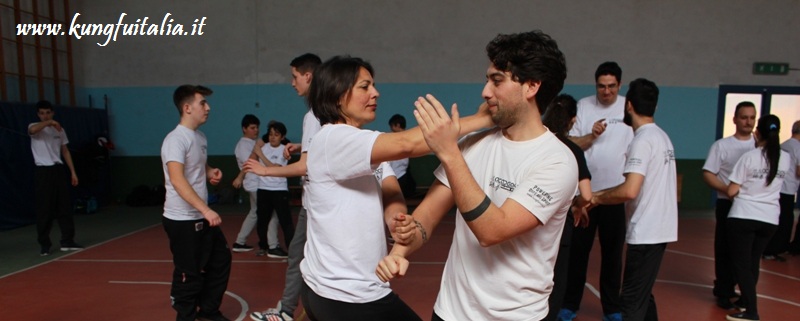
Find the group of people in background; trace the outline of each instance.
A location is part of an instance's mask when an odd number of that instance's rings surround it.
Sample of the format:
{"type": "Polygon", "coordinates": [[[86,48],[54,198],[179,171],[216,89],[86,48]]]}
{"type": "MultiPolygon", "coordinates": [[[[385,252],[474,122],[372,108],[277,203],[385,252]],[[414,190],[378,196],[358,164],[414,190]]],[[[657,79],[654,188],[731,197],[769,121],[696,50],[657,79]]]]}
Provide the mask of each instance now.
{"type": "MultiPolygon", "coordinates": [[[[207,164],[207,140],[200,128],[209,118],[211,88],[186,84],[175,89],[173,100],[181,118],[177,127],[165,137],[161,150],[166,193],[162,223],[168,237],[174,265],[170,295],[178,320],[229,320],[218,310],[230,276],[232,253],[254,250],[245,240],[255,227],[259,239],[256,254],[288,259],[284,291],[276,307],[250,313],[252,320],[292,321],[300,299],[310,320],[422,320],[390,287],[389,281],[412,272],[407,258],[429,241],[438,225],[455,206],[455,230],[431,320],[574,320],[580,310],[589,259],[596,233],[601,247],[600,294],[604,321],[658,320],[653,288],[667,244],[678,240],[677,179],[674,148],[667,134],[654,121],[660,91],[654,82],[640,77],[630,82],[625,96],[619,94],[623,70],[614,62],[601,63],[595,72],[596,94],[577,101],[562,92],[567,63],[555,40],[540,31],[498,35],[485,47],[489,61],[482,96],[485,101],[474,115],[462,117],[455,103],[448,109],[431,94],[414,100],[414,117],[420,126],[407,129],[404,117],[393,116],[387,133],[363,129],[375,119],[380,94],[375,85],[373,66],[361,58],[339,55],[324,61],[314,54],[304,54],[291,61],[292,87],[307,101],[300,144],[285,142],[287,129],[281,122],[269,122],[267,135],[259,139],[260,119],[250,114],[241,121],[242,137],[234,149],[240,170],[232,185],[249,193],[250,209],[231,248],[221,230],[222,217],[207,205],[207,183],[219,184],[223,172],[207,164]],[[416,192],[407,159],[432,153],[442,162],[422,202],[410,214],[405,199],[416,192]],[[302,177],[302,204],[295,227],[290,213],[287,177],[302,177]],[[277,227],[281,227],[287,252],[279,246],[277,227]],[[290,155],[300,152],[299,160],[289,164],[290,155]],[[394,241],[390,248],[386,241],[386,230],[394,241]]],[[[733,310],[727,320],[758,320],[756,288],[761,257],[780,260],[782,252],[800,252],[800,240],[789,241],[800,168],[800,122],[793,123],[791,139],[779,144],[780,119],[770,114],[756,120],[755,105],[744,101],[735,108],[735,134],[713,143],[703,170],[704,181],[718,192],[716,211],[714,295],[720,307],[733,310]]],[[[41,176],[64,174],[62,155],[76,185],[77,180],[66,145],[66,134],[52,118],[52,106],[39,104],[40,121],[29,126],[37,172],[37,193],[45,199],[36,209],[42,256],[50,252],[49,228],[56,218],[62,230],[61,250],[77,250],[71,218],[61,211],[66,185],[46,184],[41,176]]]]}
{"type": "Polygon", "coordinates": [[[756,293],[756,286],[758,279],[761,259],[786,261],[780,254],[788,251],[796,254],[800,251],[798,236],[790,243],[791,232],[794,219],[795,195],[798,188],[798,176],[800,172],[800,120],[792,124],[792,136],[781,145],[778,133],[781,127],[780,120],[776,115],[763,115],[756,121],[757,109],[752,102],[744,101],[736,105],[732,121],[735,126],[734,135],[717,140],[711,147],[703,169],[703,180],[717,192],[715,235],[714,239],[715,277],[713,291],[718,306],[727,310],[738,310],[727,316],[729,320],[759,320],[756,293]],[[737,285],[740,293],[734,292],[737,285]]]}

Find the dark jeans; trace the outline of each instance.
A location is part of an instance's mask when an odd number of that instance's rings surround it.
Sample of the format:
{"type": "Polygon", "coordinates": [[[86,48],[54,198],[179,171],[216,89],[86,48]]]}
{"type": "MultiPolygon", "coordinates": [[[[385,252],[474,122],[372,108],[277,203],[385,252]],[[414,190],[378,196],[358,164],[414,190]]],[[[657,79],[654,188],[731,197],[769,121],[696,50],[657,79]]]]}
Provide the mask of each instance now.
{"type": "Polygon", "coordinates": [[[60,164],[50,166],[36,166],[34,174],[35,196],[36,200],[35,204],[35,208],[37,227],[37,239],[42,248],[49,250],[52,245],[50,238],[50,233],[54,219],[57,220],[61,233],[61,244],[66,244],[74,242],[75,231],[68,184],[70,179],[66,166],[60,164]]]}
{"type": "Polygon", "coordinates": [[[657,321],[658,317],[655,300],[652,294],[652,289],[656,280],[660,266],[666,247],[666,243],[659,244],[628,244],[628,248],[626,253],[625,268],[621,297],[622,307],[622,319],[626,321],[657,321]]]}
{"type": "Polygon", "coordinates": [[[713,292],[714,295],[721,298],[731,298],[736,296],[735,289],[736,282],[734,273],[732,267],[730,249],[728,242],[726,223],[728,219],[728,215],[732,205],[732,201],[725,199],[718,199],[716,203],[715,215],[716,219],[715,225],[714,248],[714,260],[715,278],[713,292]]]}
{"type": "Polygon", "coordinates": [[[777,255],[789,250],[789,243],[791,238],[792,228],[794,221],[794,195],[790,195],[781,193],[779,198],[780,210],[779,223],[773,236],[764,251],[764,255],[777,255]]]}
{"type": "Polygon", "coordinates": [[[727,222],[728,243],[729,243],[733,270],[736,276],[741,294],[741,302],[746,308],[747,315],[758,316],[756,294],[756,285],[758,281],[761,257],[770,239],[776,230],[777,226],[760,221],[734,218],[729,218],[727,222]]]}
{"type": "Polygon", "coordinates": [[[170,249],[173,255],[174,268],[170,295],[173,307],[177,312],[176,321],[193,321],[199,316],[213,317],[220,315],[219,308],[228,283],[231,269],[231,253],[220,227],[210,227],[207,220],[177,221],[162,217],[162,222],[170,243],[170,249]]]}
{"type": "Polygon", "coordinates": [[[623,204],[616,205],[601,205],[589,211],[589,226],[585,228],[578,227],[574,229],[572,238],[567,286],[563,307],[575,311],[579,310],[585,286],[589,257],[594,241],[595,234],[599,233],[601,252],[600,290],[603,314],[620,313],[620,295],[622,272],[622,257],[626,233],[626,218],[623,204]]]}
{"type": "Polygon", "coordinates": [[[258,218],[256,228],[259,239],[259,247],[262,249],[268,249],[267,236],[266,238],[269,223],[272,217],[271,212],[275,211],[283,232],[285,244],[289,248],[294,234],[294,227],[292,222],[288,191],[275,191],[258,189],[257,194],[257,216],[258,218]]]}
{"type": "Polygon", "coordinates": [[[306,310],[307,315],[311,321],[373,321],[377,320],[386,321],[421,321],[422,319],[404,302],[393,292],[382,298],[372,302],[364,303],[351,303],[333,300],[319,296],[304,283],[301,293],[302,302],[306,310]]]}

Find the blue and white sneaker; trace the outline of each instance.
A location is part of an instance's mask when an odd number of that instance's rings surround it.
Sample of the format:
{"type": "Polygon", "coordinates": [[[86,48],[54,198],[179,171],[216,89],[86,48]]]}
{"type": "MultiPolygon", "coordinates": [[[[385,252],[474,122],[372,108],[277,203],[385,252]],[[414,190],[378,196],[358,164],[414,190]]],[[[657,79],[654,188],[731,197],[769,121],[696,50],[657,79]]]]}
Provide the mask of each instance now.
{"type": "Polygon", "coordinates": [[[576,312],[568,309],[562,308],[559,312],[557,316],[557,321],[572,321],[576,316],[576,312]]]}
{"type": "Polygon", "coordinates": [[[607,314],[602,317],[602,320],[605,321],[622,321],[622,318],[621,313],[610,313],[612,314],[607,314]]]}

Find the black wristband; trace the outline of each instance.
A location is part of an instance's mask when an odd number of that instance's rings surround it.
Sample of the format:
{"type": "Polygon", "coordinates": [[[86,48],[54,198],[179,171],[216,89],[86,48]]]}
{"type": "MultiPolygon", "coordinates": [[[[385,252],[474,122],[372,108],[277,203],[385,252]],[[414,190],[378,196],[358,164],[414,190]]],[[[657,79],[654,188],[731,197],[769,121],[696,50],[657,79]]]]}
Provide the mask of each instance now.
{"type": "Polygon", "coordinates": [[[491,204],[491,199],[487,196],[485,196],[484,200],[475,208],[471,210],[466,212],[462,212],[461,214],[465,221],[470,222],[478,218],[488,209],[491,204]]]}

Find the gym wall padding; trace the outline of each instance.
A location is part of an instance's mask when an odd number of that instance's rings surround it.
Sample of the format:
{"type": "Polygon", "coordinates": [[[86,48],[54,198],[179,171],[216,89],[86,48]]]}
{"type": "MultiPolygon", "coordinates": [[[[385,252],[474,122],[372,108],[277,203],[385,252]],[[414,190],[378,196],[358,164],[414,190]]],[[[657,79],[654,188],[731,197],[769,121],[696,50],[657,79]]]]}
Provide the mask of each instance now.
{"type": "MultiPolygon", "coordinates": [[[[28,124],[39,121],[34,104],[0,102],[0,231],[35,223],[34,205],[36,201],[34,194],[33,173],[35,167],[30,146],[30,138],[27,132],[28,124]]],[[[68,146],[79,177],[79,186],[70,188],[73,198],[95,197],[102,204],[106,197],[110,179],[107,152],[96,143],[97,136],[107,136],[108,130],[107,112],[103,109],[56,106],[54,119],[61,123],[67,134],[69,141],[68,146]]]]}

